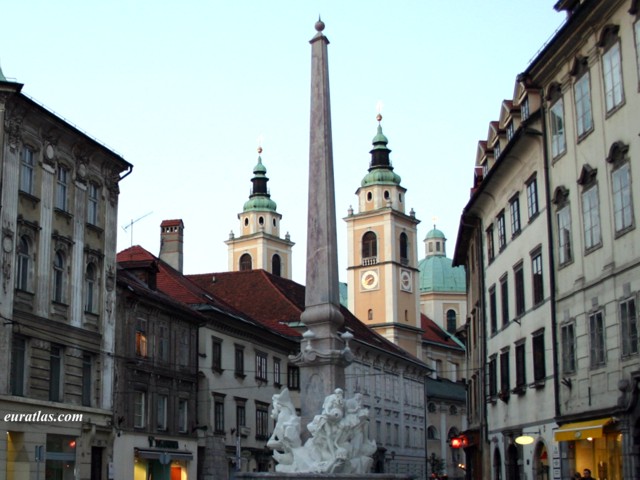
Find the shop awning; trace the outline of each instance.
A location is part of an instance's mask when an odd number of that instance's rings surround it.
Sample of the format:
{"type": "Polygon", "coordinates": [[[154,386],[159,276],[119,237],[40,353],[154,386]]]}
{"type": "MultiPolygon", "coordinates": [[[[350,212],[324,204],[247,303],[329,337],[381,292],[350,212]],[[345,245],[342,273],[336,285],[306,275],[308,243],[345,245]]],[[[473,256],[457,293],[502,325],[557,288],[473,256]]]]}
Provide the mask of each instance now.
{"type": "Polygon", "coordinates": [[[193,460],[193,453],[189,451],[162,450],[158,449],[149,449],[135,448],[134,453],[136,457],[141,458],[155,460],[160,460],[163,454],[168,456],[170,460],[193,460]]]}
{"type": "Polygon", "coordinates": [[[555,441],[564,441],[583,440],[589,438],[602,438],[604,428],[615,420],[610,417],[605,418],[587,421],[565,424],[555,431],[554,437],[555,441]]]}

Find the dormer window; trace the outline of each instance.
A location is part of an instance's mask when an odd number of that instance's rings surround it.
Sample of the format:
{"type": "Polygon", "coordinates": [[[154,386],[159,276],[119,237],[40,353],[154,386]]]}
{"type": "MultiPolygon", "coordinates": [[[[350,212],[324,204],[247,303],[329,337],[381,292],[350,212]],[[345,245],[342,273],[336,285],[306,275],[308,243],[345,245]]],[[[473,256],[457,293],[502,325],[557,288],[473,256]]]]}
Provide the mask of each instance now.
{"type": "Polygon", "coordinates": [[[501,153],[501,150],[499,141],[497,141],[495,145],[493,150],[494,152],[494,158],[497,160],[499,157],[501,153]]]}
{"type": "Polygon", "coordinates": [[[521,117],[522,121],[526,121],[529,118],[530,114],[530,107],[529,98],[525,97],[521,103],[520,105],[521,111],[521,117]]]}
{"type": "Polygon", "coordinates": [[[506,127],[506,133],[507,141],[509,141],[513,138],[515,131],[515,129],[513,121],[510,121],[506,127]]]}

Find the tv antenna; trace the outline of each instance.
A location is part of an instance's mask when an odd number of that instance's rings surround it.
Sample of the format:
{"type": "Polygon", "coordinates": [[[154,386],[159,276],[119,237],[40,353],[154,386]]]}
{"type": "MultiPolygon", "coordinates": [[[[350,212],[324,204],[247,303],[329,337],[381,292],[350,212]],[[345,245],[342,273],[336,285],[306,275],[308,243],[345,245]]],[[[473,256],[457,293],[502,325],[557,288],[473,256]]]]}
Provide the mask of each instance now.
{"type": "Polygon", "coordinates": [[[153,212],[152,210],[144,215],[136,219],[132,219],[129,223],[123,226],[122,227],[123,231],[127,232],[129,229],[130,235],[130,246],[133,246],[133,225],[139,221],[152,214],[153,212]]]}

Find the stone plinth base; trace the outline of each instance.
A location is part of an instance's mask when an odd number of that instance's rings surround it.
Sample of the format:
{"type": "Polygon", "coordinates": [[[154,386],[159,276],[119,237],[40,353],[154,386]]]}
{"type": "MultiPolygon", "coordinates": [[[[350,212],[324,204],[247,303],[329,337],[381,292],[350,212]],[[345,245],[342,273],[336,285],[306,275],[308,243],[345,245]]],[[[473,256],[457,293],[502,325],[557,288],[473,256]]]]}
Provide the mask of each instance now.
{"type": "Polygon", "coordinates": [[[268,472],[256,472],[248,473],[235,473],[235,479],[258,480],[262,479],[277,480],[285,480],[289,479],[304,480],[338,479],[351,480],[411,480],[416,477],[406,474],[375,474],[371,473],[367,474],[328,474],[306,473],[290,473],[268,472]]]}

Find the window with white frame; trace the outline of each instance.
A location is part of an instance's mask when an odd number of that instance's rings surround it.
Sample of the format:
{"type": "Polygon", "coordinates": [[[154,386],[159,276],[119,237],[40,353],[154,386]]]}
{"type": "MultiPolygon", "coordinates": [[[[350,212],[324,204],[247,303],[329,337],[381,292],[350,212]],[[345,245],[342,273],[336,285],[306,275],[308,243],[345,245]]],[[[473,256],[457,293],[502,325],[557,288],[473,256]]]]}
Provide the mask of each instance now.
{"type": "Polygon", "coordinates": [[[222,339],[216,337],[212,337],[212,351],[211,366],[212,370],[218,373],[222,371],[222,339]]]}
{"type": "Polygon", "coordinates": [[[31,243],[29,237],[24,235],[19,238],[17,251],[16,274],[16,288],[25,291],[30,291],[30,276],[32,263],[31,256],[31,243]]]}
{"type": "Polygon", "coordinates": [[[590,359],[591,367],[596,367],[604,365],[606,361],[605,352],[605,340],[604,317],[603,311],[600,310],[589,315],[589,326],[590,348],[590,359]]]}
{"type": "Polygon", "coordinates": [[[595,248],[601,244],[601,234],[599,208],[599,204],[598,189],[597,185],[593,185],[582,192],[583,225],[585,244],[585,248],[588,250],[595,248]]]}
{"type": "Polygon", "coordinates": [[[494,334],[497,332],[497,327],[498,323],[497,316],[497,304],[496,289],[495,285],[492,285],[489,290],[489,294],[490,320],[490,325],[491,333],[494,334]]]}
{"type": "Polygon", "coordinates": [[[543,302],[544,298],[542,256],[541,249],[539,248],[531,255],[532,281],[533,305],[538,305],[543,302]]]}
{"type": "Polygon", "coordinates": [[[551,145],[552,155],[554,159],[566,151],[566,147],[564,114],[563,98],[560,98],[554,102],[550,109],[551,145]]]}
{"type": "Polygon", "coordinates": [[[519,200],[519,196],[515,195],[510,201],[511,230],[512,236],[514,237],[520,233],[521,227],[520,209],[519,200]]]}
{"type": "Polygon", "coordinates": [[[34,192],[34,152],[30,147],[26,146],[21,150],[20,190],[29,194],[33,194],[34,192]]]}
{"type": "Polygon", "coordinates": [[[144,428],[146,425],[146,392],[142,391],[134,391],[134,403],[133,407],[134,417],[134,428],[144,428]]]}
{"type": "Polygon", "coordinates": [[[273,362],[274,386],[280,386],[281,384],[281,362],[280,358],[274,357],[273,362]]]}
{"type": "Polygon", "coordinates": [[[486,235],[487,251],[488,261],[491,262],[495,258],[494,237],[494,232],[493,223],[486,229],[486,235]]]}
{"type": "Polygon", "coordinates": [[[97,287],[96,283],[97,277],[97,269],[94,263],[89,263],[87,266],[85,276],[85,312],[95,313],[97,306],[96,298],[97,292],[97,287]]]}
{"type": "Polygon", "coordinates": [[[262,352],[256,352],[256,379],[263,381],[268,381],[267,374],[267,366],[268,358],[266,353],[262,352]]]}
{"type": "Polygon", "coordinates": [[[616,169],[612,171],[612,182],[613,198],[614,218],[615,228],[616,232],[621,232],[629,228],[633,225],[633,211],[632,206],[631,183],[630,167],[629,162],[625,162],[616,169]]]}
{"type": "Polygon", "coordinates": [[[65,299],[64,293],[65,289],[65,256],[62,251],[59,250],[55,252],[53,266],[53,284],[52,301],[59,303],[63,303],[65,299]]]}
{"type": "Polygon", "coordinates": [[[225,432],[225,416],[224,399],[224,395],[217,394],[213,394],[214,396],[214,432],[219,434],[225,432]]]}
{"type": "Polygon", "coordinates": [[[87,192],[87,222],[92,225],[98,225],[98,217],[99,199],[98,195],[99,191],[97,184],[93,182],[89,182],[87,192]]]}
{"type": "Polygon", "coordinates": [[[572,323],[562,325],[561,330],[562,360],[562,372],[566,374],[574,373],[576,369],[576,360],[575,337],[575,325],[572,323]]]}
{"type": "Polygon", "coordinates": [[[570,208],[568,204],[564,204],[556,213],[558,228],[558,259],[560,267],[572,261],[572,242],[571,221],[570,208]]]}
{"type": "Polygon", "coordinates": [[[590,87],[590,81],[589,72],[585,72],[578,78],[574,84],[574,97],[576,112],[576,121],[577,133],[579,137],[592,130],[593,126],[590,87]]]}
{"type": "Polygon", "coordinates": [[[256,439],[263,440],[267,440],[269,437],[269,404],[257,401],[255,402],[256,412],[256,439]]]}
{"type": "Polygon", "coordinates": [[[168,406],[168,396],[163,394],[158,394],[156,398],[156,430],[163,431],[167,430],[167,422],[168,414],[167,410],[168,406]]]}
{"type": "Polygon", "coordinates": [[[66,212],[68,209],[68,193],[69,171],[65,166],[59,165],[57,172],[56,197],[55,208],[66,212]]]}
{"type": "Polygon", "coordinates": [[[528,209],[528,213],[529,221],[539,213],[538,193],[537,188],[537,180],[535,176],[532,176],[528,181],[526,185],[527,195],[528,209]]]}
{"type": "Polygon", "coordinates": [[[519,262],[514,268],[515,297],[515,302],[516,316],[522,316],[525,312],[525,287],[524,276],[523,263],[519,262]]]}
{"type": "Polygon", "coordinates": [[[617,34],[618,30],[618,26],[607,26],[598,45],[605,51],[602,55],[602,63],[606,111],[610,112],[620,105],[624,100],[624,94],[622,78],[622,72],[620,43],[617,34]]]}
{"type": "Polygon", "coordinates": [[[490,356],[488,367],[489,372],[488,387],[489,395],[493,397],[497,396],[497,355],[495,354],[490,356]]]}
{"type": "Polygon", "coordinates": [[[619,313],[621,330],[622,350],[622,355],[625,356],[633,355],[638,353],[638,334],[637,315],[635,297],[630,297],[619,303],[619,313]]]}
{"type": "Polygon", "coordinates": [[[506,230],[505,213],[503,209],[497,216],[498,234],[498,242],[500,250],[504,249],[506,245],[506,230]]]}
{"type": "Polygon", "coordinates": [[[178,431],[181,433],[186,433],[188,428],[188,400],[182,398],[178,400],[178,431]]]}
{"type": "Polygon", "coordinates": [[[502,318],[502,325],[505,326],[509,323],[510,319],[509,314],[509,297],[508,278],[506,274],[500,279],[501,294],[502,318]]]}
{"type": "Polygon", "coordinates": [[[523,122],[527,120],[529,118],[530,114],[530,109],[529,96],[525,97],[520,105],[521,109],[521,118],[523,122]]]}
{"type": "Polygon", "coordinates": [[[508,395],[510,388],[510,362],[509,357],[510,357],[508,348],[502,351],[500,355],[500,392],[504,395],[508,395]]]}

